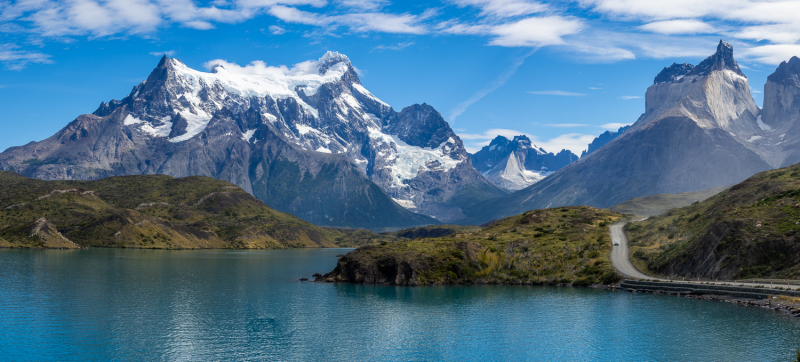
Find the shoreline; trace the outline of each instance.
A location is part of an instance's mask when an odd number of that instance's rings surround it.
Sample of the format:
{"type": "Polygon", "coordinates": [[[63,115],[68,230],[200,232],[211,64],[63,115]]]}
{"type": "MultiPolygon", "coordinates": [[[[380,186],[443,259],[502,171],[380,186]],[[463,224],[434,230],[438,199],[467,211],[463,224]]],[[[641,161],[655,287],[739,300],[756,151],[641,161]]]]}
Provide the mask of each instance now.
{"type": "Polygon", "coordinates": [[[788,299],[789,297],[778,294],[774,299],[767,299],[745,298],[727,295],[702,294],[698,295],[674,293],[661,291],[637,290],[619,287],[614,287],[613,290],[617,291],[633,293],[667,295],[692,299],[714,301],[737,304],[741,306],[762,308],[788,315],[796,318],[800,318],[800,298],[793,300],[788,299]]]}

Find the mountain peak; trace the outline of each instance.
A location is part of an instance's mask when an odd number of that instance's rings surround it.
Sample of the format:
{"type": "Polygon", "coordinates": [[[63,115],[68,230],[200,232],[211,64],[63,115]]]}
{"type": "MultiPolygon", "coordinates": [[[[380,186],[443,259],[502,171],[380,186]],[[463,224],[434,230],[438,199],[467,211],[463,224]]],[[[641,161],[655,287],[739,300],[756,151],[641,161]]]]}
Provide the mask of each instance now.
{"type": "Polygon", "coordinates": [[[723,40],[720,40],[715,53],[704,60],[699,64],[690,72],[686,75],[708,76],[712,71],[723,70],[729,70],[743,77],[747,77],[741,71],[733,56],[733,46],[723,40]]]}
{"type": "Polygon", "coordinates": [[[768,81],[769,81],[786,85],[792,85],[800,88],[800,58],[794,56],[787,62],[785,61],[781,63],[774,73],[768,77],[768,81]]]}
{"type": "Polygon", "coordinates": [[[664,67],[662,71],[656,76],[654,80],[654,84],[660,83],[664,83],[673,82],[679,80],[689,73],[694,69],[694,65],[687,63],[680,64],[674,63],[668,67],[664,67]]]}
{"type": "Polygon", "coordinates": [[[317,62],[318,71],[318,75],[323,76],[327,73],[329,69],[334,68],[338,64],[343,63],[347,69],[353,68],[349,59],[346,55],[339,53],[335,51],[327,51],[317,62]]]}

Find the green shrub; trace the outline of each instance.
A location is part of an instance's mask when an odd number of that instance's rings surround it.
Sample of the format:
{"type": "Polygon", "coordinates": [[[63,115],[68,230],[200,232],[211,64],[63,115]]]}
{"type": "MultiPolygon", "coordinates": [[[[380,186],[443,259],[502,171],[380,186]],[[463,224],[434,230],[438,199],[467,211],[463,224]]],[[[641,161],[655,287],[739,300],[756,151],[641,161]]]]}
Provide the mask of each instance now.
{"type": "Polygon", "coordinates": [[[608,285],[617,283],[618,282],[622,279],[619,274],[613,271],[608,271],[602,275],[600,280],[602,284],[608,285]]]}

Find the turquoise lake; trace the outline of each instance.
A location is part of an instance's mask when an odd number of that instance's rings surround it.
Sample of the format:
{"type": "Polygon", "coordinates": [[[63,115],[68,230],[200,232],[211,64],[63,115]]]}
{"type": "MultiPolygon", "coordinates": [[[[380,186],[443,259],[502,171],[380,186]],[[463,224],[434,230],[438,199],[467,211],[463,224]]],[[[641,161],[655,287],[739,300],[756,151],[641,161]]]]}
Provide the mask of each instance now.
{"type": "Polygon", "coordinates": [[[331,270],[345,249],[321,249],[258,251],[169,251],[106,249],[83,250],[0,250],[0,360],[25,361],[82,361],[101,360],[138,361],[164,360],[219,361],[300,360],[319,361],[342,360],[517,360],[752,361],[791,361],[800,345],[800,319],[756,308],[667,296],[575,288],[509,286],[422,287],[412,288],[298,282],[299,278],[331,270]]]}

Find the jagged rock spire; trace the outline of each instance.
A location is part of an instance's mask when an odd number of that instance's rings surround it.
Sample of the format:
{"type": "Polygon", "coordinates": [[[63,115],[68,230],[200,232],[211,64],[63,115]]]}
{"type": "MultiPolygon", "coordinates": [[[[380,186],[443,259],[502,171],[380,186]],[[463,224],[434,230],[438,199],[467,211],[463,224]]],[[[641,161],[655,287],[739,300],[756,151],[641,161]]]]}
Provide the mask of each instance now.
{"type": "Polygon", "coordinates": [[[692,75],[705,76],[716,70],[730,70],[741,76],[746,78],[746,76],[740,69],[733,56],[733,46],[721,39],[720,42],[715,53],[704,60],[699,64],[690,72],[686,75],[692,75]]]}

